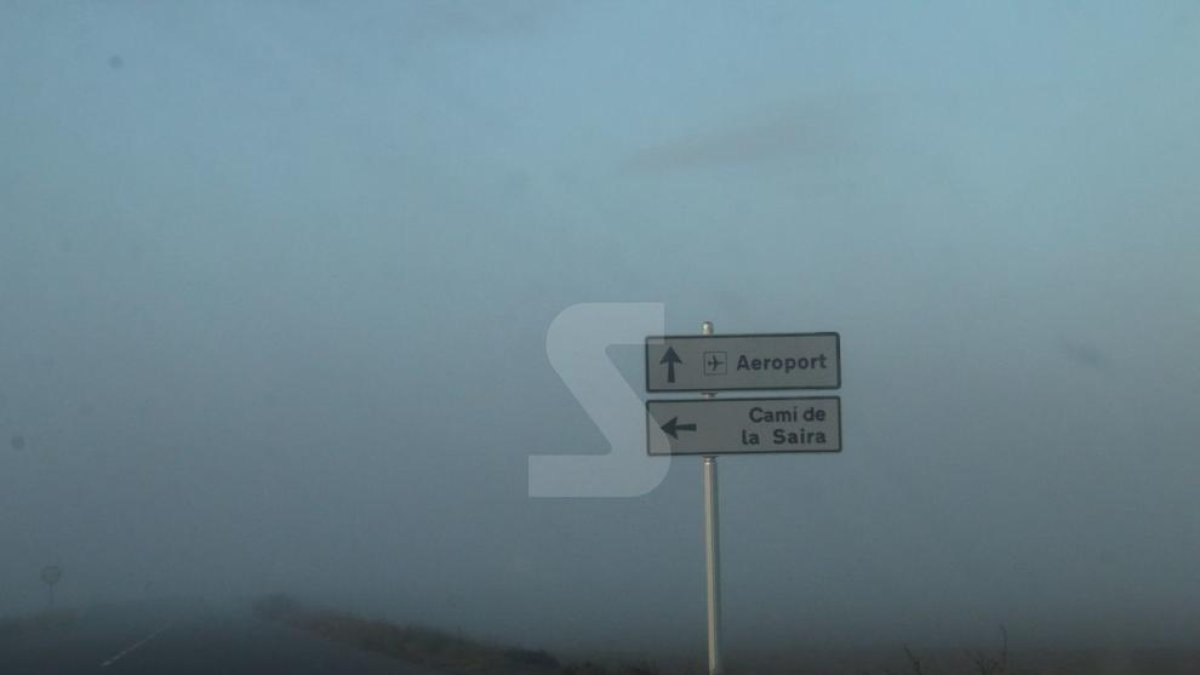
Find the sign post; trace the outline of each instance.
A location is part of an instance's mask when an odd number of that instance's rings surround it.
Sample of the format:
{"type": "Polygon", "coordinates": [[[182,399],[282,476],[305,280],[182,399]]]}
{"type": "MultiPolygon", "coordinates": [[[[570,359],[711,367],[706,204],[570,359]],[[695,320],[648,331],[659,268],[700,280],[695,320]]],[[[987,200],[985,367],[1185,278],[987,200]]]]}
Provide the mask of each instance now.
{"type": "MultiPolygon", "coordinates": [[[[719,501],[717,456],[710,454],[703,457],[703,483],[706,562],[707,632],[709,675],[719,675],[723,672],[720,647],[721,619],[721,599],[719,545],[719,501]]],[[[702,325],[702,335],[713,336],[713,322],[705,321],[702,325]]],[[[712,400],[716,394],[712,392],[707,392],[703,394],[704,400],[712,400]]]]}
{"type": "Polygon", "coordinates": [[[836,332],[714,336],[712,322],[704,321],[700,335],[648,336],[645,343],[646,385],[647,392],[701,392],[697,399],[647,400],[647,447],[649,456],[694,455],[702,456],[706,566],[708,675],[722,675],[718,454],[841,452],[842,447],[841,398],[836,396],[715,399],[717,391],[744,390],[836,389],[841,387],[840,337],[836,332]]]}
{"type": "Polygon", "coordinates": [[[41,579],[48,589],[48,607],[54,608],[54,588],[62,576],[62,569],[56,565],[48,565],[41,570],[41,579]]]}

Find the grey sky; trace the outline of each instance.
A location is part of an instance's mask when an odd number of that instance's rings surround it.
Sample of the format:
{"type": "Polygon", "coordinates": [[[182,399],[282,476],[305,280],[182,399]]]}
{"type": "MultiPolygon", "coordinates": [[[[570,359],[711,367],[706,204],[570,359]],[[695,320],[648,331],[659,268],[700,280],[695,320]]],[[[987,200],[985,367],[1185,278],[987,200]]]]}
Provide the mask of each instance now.
{"type": "Polygon", "coordinates": [[[171,593],[222,596],[281,590],[534,644],[693,645],[702,638],[703,594],[698,461],[677,460],[658,490],[640,499],[532,500],[526,494],[530,454],[606,451],[603,439],[546,361],[545,331],[557,314],[577,302],[664,302],[671,332],[692,332],[707,318],[721,331],[840,331],[843,340],[845,453],[835,456],[734,457],[722,464],[727,623],[732,642],[981,637],[1003,621],[1013,633],[1175,640],[1196,634],[1200,501],[1196,490],[1200,345],[1200,134],[1200,12],[1192,2],[972,5],[892,3],[28,3],[0,8],[0,334],[0,614],[39,604],[36,570],[50,561],[64,566],[63,600],[77,603],[171,593]]]}

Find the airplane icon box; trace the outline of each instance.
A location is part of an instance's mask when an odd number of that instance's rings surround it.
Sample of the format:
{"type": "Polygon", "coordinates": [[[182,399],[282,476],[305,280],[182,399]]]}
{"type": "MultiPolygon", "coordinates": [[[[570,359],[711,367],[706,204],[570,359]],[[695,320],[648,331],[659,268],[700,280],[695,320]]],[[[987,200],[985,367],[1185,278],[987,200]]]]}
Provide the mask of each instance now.
{"type": "Polygon", "coordinates": [[[704,373],[709,376],[724,375],[728,373],[728,353],[723,351],[706,351],[704,354],[704,373]]]}

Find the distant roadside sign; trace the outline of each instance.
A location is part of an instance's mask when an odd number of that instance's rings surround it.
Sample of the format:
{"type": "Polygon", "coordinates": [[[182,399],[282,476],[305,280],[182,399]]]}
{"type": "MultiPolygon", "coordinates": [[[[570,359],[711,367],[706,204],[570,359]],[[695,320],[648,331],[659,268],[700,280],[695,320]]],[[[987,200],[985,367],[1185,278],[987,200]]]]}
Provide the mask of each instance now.
{"type": "Polygon", "coordinates": [[[650,456],[810,452],[840,452],[842,448],[840,397],[780,397],[782,398],[647,400],[647,447],[650,456]]]}
{"type": "Polygon", "coordinates": [[[41,579],[46,585],[53,586],[62,578],[62,569],[56,565],[48,565],[41,570],[41,579]]]}
{"type": "Polygon", "coordinates": [[[648,392],[814,389],[835,389],[841,387],[840,354],[840,335],[834,332],[818,333],[699,336],[693,335],[647,337],[645,343],[646,388],[648,392]]]}

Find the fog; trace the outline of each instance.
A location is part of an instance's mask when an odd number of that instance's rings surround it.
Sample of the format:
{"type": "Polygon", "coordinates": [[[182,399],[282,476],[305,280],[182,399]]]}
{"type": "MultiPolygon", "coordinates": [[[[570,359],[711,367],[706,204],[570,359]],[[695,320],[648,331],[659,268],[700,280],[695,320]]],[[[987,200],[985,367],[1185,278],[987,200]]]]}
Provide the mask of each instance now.
{"type": "MultiPolygon", "coordinates": [[[[57,602],[72,606],[178,596],[223,601],[278,591],[330,606],[547,648],[693,650],[704,641],[704,561],[699,458],[674,458],[662,483],[642,497],[578,499],[530,497],[530,456],[609,453],[609,444],[547,359],[547,331],[559,314],[582,302],[662,303],[668,333],[695,333],[706,319],[721,333],[839,331],[842,349],[843,453],[721,458],[725,641],[734,648],[992,640],[1001,624],[1021,643],[1180,644],[1200,631],[1200,493],[1195,490],[1200,432],[1200,191],[1200,12],[1192,2],[979,6],[950,3],[234,3],[26,3],[0,7],[0,615],[43,606],[42,566],[63,567],[57,602]]],[[[631,387],[642,391],[640,352],[611,351],[631,387]]]]}

